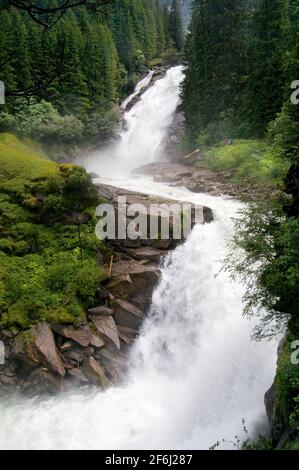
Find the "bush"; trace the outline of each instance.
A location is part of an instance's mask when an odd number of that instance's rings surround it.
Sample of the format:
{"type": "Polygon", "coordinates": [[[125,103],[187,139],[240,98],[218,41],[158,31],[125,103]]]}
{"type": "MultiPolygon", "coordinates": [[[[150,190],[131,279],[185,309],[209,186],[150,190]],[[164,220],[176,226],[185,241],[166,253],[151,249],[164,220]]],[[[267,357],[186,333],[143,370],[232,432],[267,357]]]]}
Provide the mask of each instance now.
{"type": "Polygon", "coordinates": [[[1,112],[0,115],[0,132],[8,132],[15,131],[17,128],[17,122],[16,118],[12,115],[6,112],[1,112]]]}
{"type": "Polygon", "coordinates": [[[199,147],[204,149],[221,143],[227,138],[231,138],[234,137],[232,125],[228,119],[222,118],[224,119],[219,122],[209,124],[205,130],[201,132],[198,138],[197,142],[199,147]]]}
{"type": "Polygon", "coordinates": [[[233,180],[236,182],[245,181],[262,186],[264,185],[277,186],[277,184],[282,183],[288,168],[287,162],[283,161],[275,156],[272,150],[265,141],[251,140],[237,140],[231,145],[222,145],[211,149],[205,152],[205,159],[209,167],[217,171],[232,171],[233,175],[233,180]]]}
{"type": "Polygon", "coordinates": [[[262,322],[256,330],[257,338],[276,335],[279,331],[283,332],[291,315],[291,323],[298,321],[299,287],[299,261],[298,257],[299,235],[299,219],[286,219],[279,204],[270,200],[264,207],[258,206],[245,209],[236,223],[236,232],[230,255],[227,261],[228,269],[236,276],[241,277],[248,288],[244,299],[245,303],[245,313],[252,315],[259,314],[262,322]]]}
{"type": "Polygon", "coordinates": [[[84,137],[86,140],[96,138],[98,141],[112,133],[115,127],[118,117],[118,113],[112,111],[108,112],[94,113],[92,114],[85,120],[84,137]]]}
{"type": "Polygon", "coordinates": [[[290,332],[289,332],[280,355],[279,358],[275,382],[275,392],[276,396],[275,411],[275,417],[278,425],[288,427],[293,435],[299,435],[299,366],[291,363],[291,355],[293,351],[291,347],[292,342],[298,339],[299,330],[295,334],[290,332]]]}
{"type": "Polygon", "coordinates": [[[288,159],[291,161],[295,161],[299,160],[299,122],[297,106],[288,104],[283,107],[282,111],[278,114],[276,119],[269,125],[269,134],[273,142],[274,147],[278,156],[284,159],[288,159]]]}
{"type": "Polygon", "coordinates": [[[29,136],[37,140],[47,144],[51,144],[51,142],[69,143],[78,141],[81,139],[84,129],[84,125],[79,119],[72,115],[65,116],[61,116],[52,104],[43,100],[41,102],[25,108],[17,115],[19,132],[25,136],[29,136]]]}

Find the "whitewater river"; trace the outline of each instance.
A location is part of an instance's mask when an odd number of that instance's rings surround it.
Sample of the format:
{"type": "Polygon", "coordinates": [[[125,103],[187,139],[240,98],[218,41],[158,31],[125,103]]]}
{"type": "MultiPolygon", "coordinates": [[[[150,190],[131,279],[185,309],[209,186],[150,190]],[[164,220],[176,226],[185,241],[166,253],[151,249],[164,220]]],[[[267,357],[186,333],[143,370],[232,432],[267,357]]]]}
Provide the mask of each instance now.
{"type": "MultiPolygon", "coordinates": [[[[214,210],[215,221],[208,225],[195,227],[189,239],[172,253],[164,265],[160,283],[154,292],[151,311],[131,354],[131,365],[128,380],[122,387],[110,389],[104,393],[98,390],[83,390],[54,398],[29,400],[13,397],[0,404],[0,448],[124,449],[207,449],[221,439],[234,440],[234,436],[244,437],[242,419],[246,419],[246,425],[252,435],[267,425],[262,397],[274,378],[276,357],[276,343],[256,343],[250,339],[255,322],[242,318],[242,301],[243,287],[230,281],[227,274],[220,269],[227,252],[227,243],[233,235],[234,228],[233,219],[242,205],[228,198],[219,198],[192,193],[185,189],[156,183],[144,177],[129,177],[129,170],[155,159],[179,101],[179,86],[183,77],[182,68],[176,67],[169,70],[166,77],[156,82],[126,115],[126,127],[116,148],[100,155],[95,155],[89,160],[87,168],[101,175],[101,181],[121,187],[210,206],[214,210]]],[[[228,441],[222,448],[233,448],[228,441]]]]}

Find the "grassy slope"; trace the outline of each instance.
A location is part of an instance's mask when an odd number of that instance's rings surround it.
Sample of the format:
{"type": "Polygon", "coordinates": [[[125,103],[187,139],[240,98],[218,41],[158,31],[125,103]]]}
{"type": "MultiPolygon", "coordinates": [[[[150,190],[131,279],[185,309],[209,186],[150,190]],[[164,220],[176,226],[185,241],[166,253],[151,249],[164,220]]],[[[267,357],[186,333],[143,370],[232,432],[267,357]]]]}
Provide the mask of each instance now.
{"type": "Polygon", "coordinates": [[[205,162],[210,169],[221,172],[230,172],[229,181],[241,184],[251,184],[254,186],[265,186],[274,187],[282,182],[287,170],[287,164],[275,157],[271,151],[268,144],[264,141],[252,140],[240,140],[231,145],[220,145],[210,149],[205,152],[205,162]]]}
{"type": "Polygon", "coordinates": [[[85,308],[94,304],[101,281],[106,277],[105,271],[97,262],[97,254],[100,250],[105,255],[106,247],[95,237],[95,208],[98,203],[98,195],[84,169],[73,165],[60,165],[48,160],[34,143],[22,141],[12,134],[0,134],[0,337],[2,328],[16,327],[20,329],[26,328],[39,321],[76,323],[84,314],[85,308]],[[87,220],[80,228],[82,247],[81,253],[77,224],[69,215],[74,211],[87,220]]]}
{"type": "Polygon", "coordinates": [[[0,135],[0,178],[14,178],[20,176],[33,180],[46,177],[50,174],[58,174],[58,165],[51,161],[47,160],[45,156],[35,143],[28,141],[22,141],[12,134],[4,133],[0,135]]]}

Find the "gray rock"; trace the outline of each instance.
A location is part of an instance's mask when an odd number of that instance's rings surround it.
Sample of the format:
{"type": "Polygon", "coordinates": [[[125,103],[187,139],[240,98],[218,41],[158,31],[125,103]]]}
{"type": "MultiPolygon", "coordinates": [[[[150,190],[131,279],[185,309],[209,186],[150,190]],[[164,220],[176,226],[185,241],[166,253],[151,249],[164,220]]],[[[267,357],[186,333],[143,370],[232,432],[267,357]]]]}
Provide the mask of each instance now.
{"type": "Polygon", "coordinates": [[[94,315],[102,315],[106,316],[109,315],[113,315],[114,313],[115,312],[111,309],[103,306],[99,306],[99,307],[92,308],[88,310],[88,313],[94,315]]]}
{"type": "Polygon", "coordinates": [[[63,363],[58,353],[50,326],[46,323],[39,323],[29,330],[21,333],[15,338],[13,345],[13,354],[15,358],[31,366],[38,365],[45,362],[52,370],[62,376],[64,376],[65,372],[63,363]]]}
{"type": "Polygon", "coordinates": [[[120,343],[119,339],[118,332],[115,321],[111,315],[107,316],[101,315],[102,316],[93,315],[89,317],[93,323],[94,326],[98,333],[99,333],[113,342],[117,348],[118,349],[120,349],[120,343]]]}
{"type": "Polygon", "coordinates": [[[85,325],[77,328],[73,326],[69,325],[52,325],[52,329],[57,333],[65,338],[70,339],[82,346],[85,347],[92,345],[99,348],[103,346],[104,344],[103,340],[93,333],[89,325],[85,325]]]}
{"type": "Polygon", "coordinates": [[[103,368],[99,361],[95,359],[92,357],[85,359],[82,366],[82,371],[85,376],[91,383],[95,385],[100,386],[104,389],[110,388],[111,384],[111,383],[107,377],[103,368]]]}
{"type": "Polygon", "coordinates": [[[64,391],[64,378],[52,375],[47,369],[43,368],[39,368],[37,369],[33,369],[30,374],[27,378],[23,385],[23,391],[33,396],[36,396],[36,394],[42,395],[47,394],[55,395],[60,392],[64,391]]]}
{"type": "Polygon", "coordinates": [[[118,326],[129,328],[131,330],[135,331],[139,329],[144,319],[144,315],[142,310],[131,303],[121,299],[115,299],[112,304],[115,312],[115,319],[118,326]]]}

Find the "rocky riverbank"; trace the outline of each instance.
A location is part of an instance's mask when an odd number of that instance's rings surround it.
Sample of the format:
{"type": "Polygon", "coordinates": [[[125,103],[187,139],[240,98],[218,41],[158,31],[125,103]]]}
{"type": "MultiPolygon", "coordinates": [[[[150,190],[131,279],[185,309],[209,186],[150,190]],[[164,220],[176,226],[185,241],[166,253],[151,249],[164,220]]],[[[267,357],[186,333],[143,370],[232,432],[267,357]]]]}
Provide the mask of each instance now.
{"type": "Polygon", "coordinates": [[[239,184],[231,181],[232,173],[228,172],[224,173],[213,171],[207,168],[204,162],[204,158],[199,151],[197,151],[180,159],[180,161],[160,162],[156,162],[139,168],[134,171],[135,174],[142,175],[151,176],[155,182],[160,182],[167,183],[173,186],[181,186],[186,188],[192,192],[209,194],[213,196],[230,196],[245,201],[254,201],[259,200],[270,194],[273,194],[273,189],[265,187],[259,187],[249,184],[239,184]]]}
{"type": "MultiPolygon", "coordinates": [[[[0,366],[0,389],[2,393],[19,391],[30,395],[45,394],[54,394],[87,385],[98,386],[105,389],[126,379],[128,353],[132,344],[138,335],[140,328],[149,309],[153,291],[159,280],[159,264],[162,258],[180,242],[174,239],[173,226],[171,224],[169,238],[153,240],[109,240],[109,247],[112,253],[110,263],[106,264],[107,279],[100,288],[98,306],[88,309],[80,319],[79,323],[75,325],[39,321],[29,329],[22,331],[11,329],[1,331],[1,337],[5,344],[6,361],[4,365],[0,366]]],[[[147,195],[118,189],[114,187],[99,185],[98,192],[114,205],[117,211],[117,196],[126,196],[127,204],[142,204],[147,208],[154,200],[147,195]]],[[[210,208],[203,207],[203,223],[209,223],[214,219],[210,208]]],[[[160,222],[170,214],[156,214],[160,222]]],[[[156,203],[162,203],[167,201],[154,199],[156,203]]]]}

